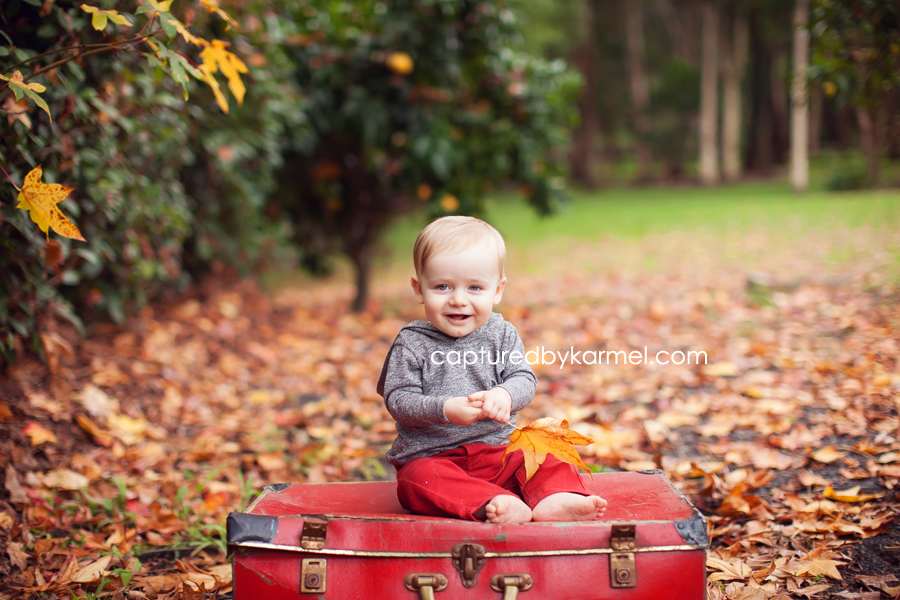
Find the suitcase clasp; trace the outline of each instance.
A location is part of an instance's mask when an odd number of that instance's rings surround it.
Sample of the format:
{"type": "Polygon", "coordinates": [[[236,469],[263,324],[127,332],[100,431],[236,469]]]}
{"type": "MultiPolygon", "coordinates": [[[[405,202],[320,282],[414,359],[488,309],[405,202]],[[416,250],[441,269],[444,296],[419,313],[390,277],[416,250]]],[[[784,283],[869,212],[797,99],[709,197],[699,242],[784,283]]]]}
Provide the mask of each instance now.
{"type": "Polygon", "coordinates": [[[624,525],[613,525],[611,535],[611,545],[613,552],[610,556],[610,570],[611,588],[632,588],[636,586],[637,580],[636,566],[633,551],[636,547],[634,523],[624,525]]]}
{"type": "Polygon", "coordinates": [[[327,521],[322,521],[306,519],[303,525],[300,544],[301,548],[311,550],[320,550],[325,547],[325,543],[327,527],[327,521]]]}
{"type": "Polygon", "coordinates": [[[480,569],[485,565],[485,548],[478,544],[458,544],[453,547],[451,552],[453,565],[459,573],[464,587],[471,588],[475,586],[480,569]]]}

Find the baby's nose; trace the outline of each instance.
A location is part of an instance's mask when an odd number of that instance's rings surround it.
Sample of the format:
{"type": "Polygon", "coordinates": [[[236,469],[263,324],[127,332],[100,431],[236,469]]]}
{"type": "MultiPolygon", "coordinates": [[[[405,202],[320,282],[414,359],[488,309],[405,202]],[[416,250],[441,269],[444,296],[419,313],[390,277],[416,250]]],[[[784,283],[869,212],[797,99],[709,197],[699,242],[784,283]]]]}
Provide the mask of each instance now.
{"type": "Polygon", "coordinates": [[[451,302],[456,305],[463,305],[467,303],[467,297],[466,293],[464,289],[456,289],[451,296],[451,302]]]}

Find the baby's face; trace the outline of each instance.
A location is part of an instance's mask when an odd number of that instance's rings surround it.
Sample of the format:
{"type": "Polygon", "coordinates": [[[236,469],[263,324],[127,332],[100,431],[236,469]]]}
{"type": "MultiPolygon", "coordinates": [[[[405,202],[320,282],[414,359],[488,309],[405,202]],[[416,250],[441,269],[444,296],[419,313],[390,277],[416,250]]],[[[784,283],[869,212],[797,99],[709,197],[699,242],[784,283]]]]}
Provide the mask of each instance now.
{"type": "Polygon", "coordinates": [[[454,337],[462,337],[477,330],[489,320],[494,305],[500,302],[506,279],[500,275],[496,251],[488,245],[450,254],[439,254],[429,259],[419,279],[414,277],[411,281],[418,302],[424,305],[427,319],[442,332],[454,337]]]}

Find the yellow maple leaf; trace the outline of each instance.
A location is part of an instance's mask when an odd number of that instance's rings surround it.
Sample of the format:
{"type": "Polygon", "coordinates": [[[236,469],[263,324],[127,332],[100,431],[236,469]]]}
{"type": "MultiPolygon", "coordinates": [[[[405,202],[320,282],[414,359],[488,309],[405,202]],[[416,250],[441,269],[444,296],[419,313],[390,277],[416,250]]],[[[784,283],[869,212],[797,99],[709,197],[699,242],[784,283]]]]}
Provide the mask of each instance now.
{"type": "Polygon", "coordinates": [[[228,81],[229,88],[241,106],[245,92],[245,87],[240,77],[240,73],[247,73],[249,68],[235,55],[226,50],[228,43],[221,40],[214,40],[199,54],[203,60],[200,70],[204,73],[218,103],[224,112],[228,114],[228,104],[220,90],[218,83],[213,76],[219,69],[228,81]]]}
{"type": "Polygon", "coordinates": [[[590,473],[573,445],[589,445],[595,441],[570,429],[566,420],[546,417],[537,420],[525,427],[517,429],[510,434],[510,440],[503,458],[504,462],[509,454],[517,450],[522,449],[524,455],[526,471],[526,481],[530,479],[543,463],[548,453],[560,460],[581,468],[590,473]]]}
{"type": "Polygon", "coordinates": [[[210,44],[206,40],[197,37],[190,33],[182,23],[173,20],[173,24],[176,30],[183,38],[187,42],[199,47],[206,47],[210,44]]]}
{"type": "Polygon", "coordinates": [[[53,229],[59,235],[73,239],[85,241],[77,227],[66,218],[56,205],[70,194],[74,189],[57,184],[48,184],[41,182],[42,170],[40,165],[26,175],[23,185],[18,196],[20,204],[15,207],[28,211],[31,218],[47,236],[49,241],[49,228],[53,229]]]}
{"type": "Polygon", "coordinates": [[[229,15],[220,8],[218,0],[201,0],[201,4],[206,7],[211,14],[214,13],[219,15],[227,23],[226,32],[233,25],[235,28],[240,29],[239,24],[229,15]]]}
{"type": "Polygon", "coordinates": [[[39,94],[45,91],[46,87],[38,83],[25,83],[22,74],[17,69],[8,78],[0,73],[0,79],[7,81],[9,86],[13,91],[17,101],[22,100],[23,96],[27,96],[32,99],[35,103],[45,111],[52,122],[52,116],[49,111],[49,107],[39,94]]]}
{"type": "Polygon", "coordinates": [[[102,10],[92,6],[83,4],[79,7],[84,11],[92,14],[92,25],[95,30],[101,31],[105,29],[109,20],[117,24],[129,27],[133,25],[126,18],[115,10],[102,10]]]}

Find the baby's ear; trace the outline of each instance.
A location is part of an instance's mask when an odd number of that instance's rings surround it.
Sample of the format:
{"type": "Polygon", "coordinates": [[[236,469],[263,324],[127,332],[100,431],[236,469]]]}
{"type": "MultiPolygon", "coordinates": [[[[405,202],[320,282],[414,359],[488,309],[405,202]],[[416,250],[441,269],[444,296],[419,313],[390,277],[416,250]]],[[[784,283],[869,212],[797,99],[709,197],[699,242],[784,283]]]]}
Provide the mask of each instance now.
{"type": "Polygon", "coordinates": [[[416,298],[419,304],[424,304],[424,296],[420,282],[415,278],[417,277],[412,277],[410,281],[412,287],[416,298]]]}
{"type": "Polygon", "coordinates": [[[507,278],[503,277],[500,281],[496,289],[495,295],[493,300],[493,304],[496,305],[501,301],[504,289],[507,282],[507,278]]]}

